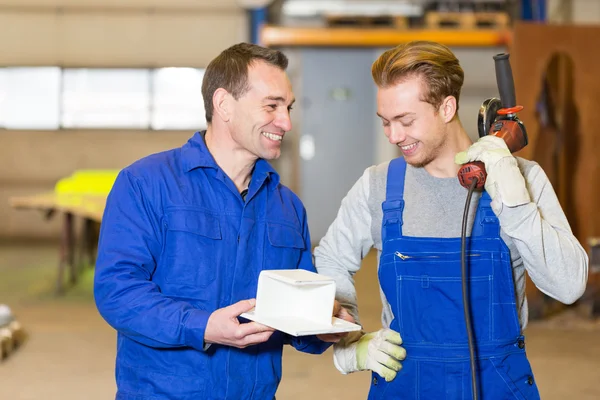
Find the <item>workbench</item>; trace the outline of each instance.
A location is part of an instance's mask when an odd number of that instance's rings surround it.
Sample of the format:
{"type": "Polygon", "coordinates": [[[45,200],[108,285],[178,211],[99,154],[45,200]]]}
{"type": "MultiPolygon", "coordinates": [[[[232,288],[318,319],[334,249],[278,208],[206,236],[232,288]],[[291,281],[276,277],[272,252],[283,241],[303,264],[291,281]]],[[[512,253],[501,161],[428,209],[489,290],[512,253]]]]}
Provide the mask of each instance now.
{"type": "Polygon", "coordinates": [[[59,254],[58,271],[56,283],[56,294],[62,294],[65,290],[64,277],[67,266],[69,271],[69,283],[73,284],[77,282],[80,269],[87,264],[93,265],[95,261],[96,240],[94,234],[101,221],[106,202],[106,195],[58,194],[54,192],[50,192],[29,196],[13,197],[9,199],[10,205],[16,209],[40,210],[48,220],[56,214],[60,214],[63,219],[61,229],[59,254]],[[83,222],[78,240],[75,240],[75,217],[81,218],[83,222]],[[76,252],[79,256],[76,261],[76,252]]]}

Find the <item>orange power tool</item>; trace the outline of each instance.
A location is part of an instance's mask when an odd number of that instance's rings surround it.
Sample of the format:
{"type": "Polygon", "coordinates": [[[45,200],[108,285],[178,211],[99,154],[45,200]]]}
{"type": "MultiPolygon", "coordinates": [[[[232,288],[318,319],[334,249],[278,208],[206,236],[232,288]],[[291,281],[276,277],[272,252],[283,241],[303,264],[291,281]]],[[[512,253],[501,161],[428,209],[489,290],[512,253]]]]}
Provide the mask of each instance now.
{"type": "MultiPolygon", "coordinates": [[[[493,135],[503,139],[512,153],[519,151],[529,143],[525,127],[516,114],[524,108],[516,103],[516,97],[512,72],[508,53],[502,53],[494,56],[497,83],[501,99],[493,98],[487,99],[480,108],[478,116],[478,130],[480,138],[489,135],[493,135]]],[[[483,162],[475,161],[462,166],[458,173],[458,178],[462,186],[469,188],[476,177],[477,181],[474,188],[480,190],[484,187],[487,174],[483,162]]]]}

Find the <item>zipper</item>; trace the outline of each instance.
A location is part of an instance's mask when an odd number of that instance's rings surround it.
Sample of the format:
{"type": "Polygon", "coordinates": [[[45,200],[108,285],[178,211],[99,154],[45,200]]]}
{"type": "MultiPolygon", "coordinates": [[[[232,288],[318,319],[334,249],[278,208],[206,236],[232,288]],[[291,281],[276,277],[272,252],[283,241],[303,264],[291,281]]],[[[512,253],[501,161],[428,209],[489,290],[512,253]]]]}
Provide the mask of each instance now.
{"type": "MultiPolygon", "coordinates": [[[[440,256],[433,255],[427,256],[412,256],[403,254],[398,251],[397,250],[394,254],[399,258],[403,260],[414,259],[433,258],[440,258],[440,256]]],[[[482,255],[480,254],[469,254],[466,256],[473,257],[477,257],[482,255]]]]}
{"type": "Polygon", "coordinates": [[[440,258],[440,256],[433,256],[435,255],[429,256],[411,256],[403,254],[398,251],[397,250],[394,254],[398,257],[403,260],[419,258],[440,258]]]}

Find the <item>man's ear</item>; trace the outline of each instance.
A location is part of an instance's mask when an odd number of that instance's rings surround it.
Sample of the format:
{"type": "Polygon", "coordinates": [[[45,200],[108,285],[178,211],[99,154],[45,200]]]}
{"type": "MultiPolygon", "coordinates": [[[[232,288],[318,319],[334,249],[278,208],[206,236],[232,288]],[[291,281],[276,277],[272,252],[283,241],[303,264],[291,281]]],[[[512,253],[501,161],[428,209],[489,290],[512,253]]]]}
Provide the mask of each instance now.
{"type": "Polygon", "coordinates": [[[225,122],[229,121],[231,117],[232,97],[226,90],[222,88],[218,88],[213,95],[213,114],[218,116],[222,120],[225,122]]]}
{"type": "Polygon", "coordinates": [[[442,116],[445,123],[451,122],[455,116],[457,112],[457,102],[455,96],[447,96],[442,102],[440,106],[440,112],[442,116]]]}

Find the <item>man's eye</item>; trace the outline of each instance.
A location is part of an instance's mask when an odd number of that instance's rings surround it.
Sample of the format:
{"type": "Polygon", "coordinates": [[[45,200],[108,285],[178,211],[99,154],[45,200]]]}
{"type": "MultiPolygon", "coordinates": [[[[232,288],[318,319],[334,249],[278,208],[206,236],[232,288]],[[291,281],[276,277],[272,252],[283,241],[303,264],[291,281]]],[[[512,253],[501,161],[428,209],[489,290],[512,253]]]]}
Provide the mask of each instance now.
{"type": "Polygon", "coordinates": [[[391,124],[390,123],[386,121],[382,121],[382,122],[383,127],[387,127],[391,124]]]}
{"type": "Polygon", "coordinates": [[[293,110],[293,106],[288,106],[288,111],[289,111],[293,110]]]}
{"type": "Polygon", "coordinates": [[[403,121],[402,126],[404,127],[408,127],[412,126],[412,125],[414,121],[409,121],[411,122],[405,123],[403,121]]]}
{"type": "Polygon", "coordinates": [[[273,110],[275,110],[277,107],[277,105],[275,104],[270,104],[267,106],[273,110]]]}

